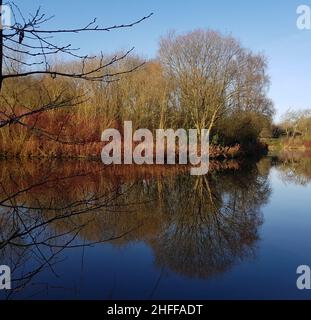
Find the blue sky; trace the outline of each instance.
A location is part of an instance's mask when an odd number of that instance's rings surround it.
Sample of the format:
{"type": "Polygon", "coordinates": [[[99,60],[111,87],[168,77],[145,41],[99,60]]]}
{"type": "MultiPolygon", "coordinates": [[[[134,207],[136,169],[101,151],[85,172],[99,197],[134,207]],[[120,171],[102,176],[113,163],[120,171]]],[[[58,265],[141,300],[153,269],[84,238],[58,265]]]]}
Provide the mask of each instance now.
{"type": "Polygon", "coordinates": [[[154,12],[153,17],[132,29],[115,31],[108,33],[86,34],[78,36],[62,37],[61,40],[80,47],[84,53],[110,52],[121,49],[128,49],[135,45],[135,52],[149,58],[155,57],[159,38],[173,28],[178,32],[184,32],[199,28],[212,28],[227,34],[231,34],[240,40],[244,46],[258,52],[262,52],[268,57],[271,82],[270,96],[274,101],[277,112],[276,119],[289,108],[298,109],[311,108],[311,30],[298,30],[296,26],[297,15],[296,10],[298,5],[305,4],[311,6],[311,0],[194,0],[190,1],[180,0],[91,0],[87,1],[83,0],[16,0],[15,2],[23,9],[30,13],[40,4],[45,12],[57,16],[49,23],[49,27],[72,27],[84,25],[97,16],[98,24],[105,26],[130,22],[148,14],[154,12]]]}

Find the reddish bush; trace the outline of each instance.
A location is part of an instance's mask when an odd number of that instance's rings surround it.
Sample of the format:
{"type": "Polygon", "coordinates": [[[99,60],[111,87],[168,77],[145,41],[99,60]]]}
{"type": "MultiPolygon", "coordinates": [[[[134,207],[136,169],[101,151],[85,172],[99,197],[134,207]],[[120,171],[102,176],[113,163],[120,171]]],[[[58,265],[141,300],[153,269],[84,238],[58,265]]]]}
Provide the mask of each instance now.
{"type": "Polygon", "coordinates": [[[306,141],[304,143],[304,147],[308,149],[311,149],[311,140],[306,141]]]}

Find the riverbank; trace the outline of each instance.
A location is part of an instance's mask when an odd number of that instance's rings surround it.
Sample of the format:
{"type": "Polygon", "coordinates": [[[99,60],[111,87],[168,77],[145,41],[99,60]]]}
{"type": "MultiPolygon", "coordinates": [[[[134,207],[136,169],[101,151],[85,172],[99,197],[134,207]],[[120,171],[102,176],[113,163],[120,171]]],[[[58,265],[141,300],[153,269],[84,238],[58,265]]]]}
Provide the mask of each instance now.
{"type": "MultiPolygon", "coordinates": [[[[21,148],[10,144],[0,146],[0,158],[5,159],[72,159],[95,160],[101,160],[101,151],[104,146],[103,142],[80,143],[74,144],[65,144],[50,140],[44,141],[44,143],[32,140],[28,142],[26,141],[21,148]]],[[[267,154],[268,150],[268,146],[264,143],[258,143],[242,146],[239,144],[232,146],[210,145],[209,152],[210,159],[220,160],[229,159],[238,159],[248,157],[255,157],[267,154]]],[[[176,147],[176,160],[178,160],[178,147],[176,147]]],[[[154,147],[154,155],[157,153],[154,147]]],[[[200,150],[200,146],[198,146],[198,150],[200,150]]]]}
{"type": "Polygon", "coordinates": [[[307,140],[298,138],[279,138],[277,139],[264,139],[263,142],[267,144],[269,152],[271,153],[285,151],[293,151],[306,152],[311,151],[311,140],[307,140]]]}

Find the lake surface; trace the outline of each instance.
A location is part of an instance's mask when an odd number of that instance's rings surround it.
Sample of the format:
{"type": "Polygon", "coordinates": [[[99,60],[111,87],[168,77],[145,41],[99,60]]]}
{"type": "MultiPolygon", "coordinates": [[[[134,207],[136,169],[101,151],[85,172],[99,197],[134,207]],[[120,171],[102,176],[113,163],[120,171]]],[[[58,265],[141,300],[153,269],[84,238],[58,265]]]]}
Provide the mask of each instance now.
{"type": "Polygon", "coordinates": [[[13,291],[0,291],[0,299],[311,299],[311,292],[298,290],[296,286],[296,270],[299,265],[311,265],[311,157],[290,155],[279,158],[267,157],[256,163],[239,163],[232,161],[221,164],[212,162],[210,173],[203,177],[191,177],[186,167],[106,167],[96,162],[0,161],[1,184],[0,217],[0,265],[5,264],[11,266],[13,291]]]}

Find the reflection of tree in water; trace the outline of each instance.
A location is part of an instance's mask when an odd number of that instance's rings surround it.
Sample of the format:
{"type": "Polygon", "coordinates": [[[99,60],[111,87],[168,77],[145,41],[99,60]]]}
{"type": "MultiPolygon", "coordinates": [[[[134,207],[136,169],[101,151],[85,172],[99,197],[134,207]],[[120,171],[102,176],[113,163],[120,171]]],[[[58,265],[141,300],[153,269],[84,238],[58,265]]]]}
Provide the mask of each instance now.
{"type": "Polygon", "coordinates": [[[284,152],[278,156],[273,159],[279,171],[280,177],[284,183],[294,183],[300,185],[305,186],[311,182],[311,156],[310,152],[284,152]]]}
{"type": "Polygon", "coordinates": [[[23,166],[9,164],[9,169],[1,169],[2,185],[0,215],[0,257],[16,270],[25,269],[29,263],[34,270],[16,273],[21,281],[16,282],[22,287],[32,280],[35,275],[47,267],[54,273],[53,265],[59,262],[58,255],[70,248],[77,248],[109,242],[119,246],[134,241],[145,241],[153,248],[157,264],[183,274],[191,276],[205,277],[225,270],[237,259],[249,256],[258,237],[258,228],[262,222],[260,206],[268,200],[269,192],[266,176],[260,176],[254,166],[242,171],[228,170],[222,173],[215,171],[204,177],[191,177],[188,172],[181,175],[185,168],[142,168],[130,170],[126,168],[103,168],[99,163],[84,165],[78,164],[42,165],[32,163],[26,170],[23,166]]]}
{"type": "Polygon", "coordinates": [[[266,178],[259,177],[257,172],[254,168],[245,173],[232,172],[219,174],[215,173],[205,177],[179,177],[173,190],[164,191],[167,211],[160,234],[152,240],[151,244],[156,253],[157,264],[192,277],[207,277],[215,273],[221,272],[228,268],[238,258],[242,259],[252,254],[254,245],[258,237],[258,228],[262,222],[262,216],[259,209],[268,199],[270,192],[266,178]]]}
{"type": "Polygon", "coordinates": [[[59,258],[65,250],[79,248],[120,238],[133,230],[128,228],[123,234],[112,234],[108,229],[106,233],[99,234],[96,228],[96,220],[100,220],[100,214],[126,206],[125,201],[118,203],[118,199],[124,199],[135,183],[124,183],[111,168],[104,167],[99,164],[91,164],[83,166],[72,164],[59,164],[49,163],[41,167],[41,164],[29,163],[26,168],[17,163],[2,163],[10,166],[1,168],[0,227],[0,256],[1,262],[11,266],[14,276],[15,289],[21,289],[30,282],[38,273],[47,268],[54,274],[54,265],[59,262],[59,258]],[[96,240],[92,240],[83,235],[86,229],[88,235],[97,232],[96,240]]]}

